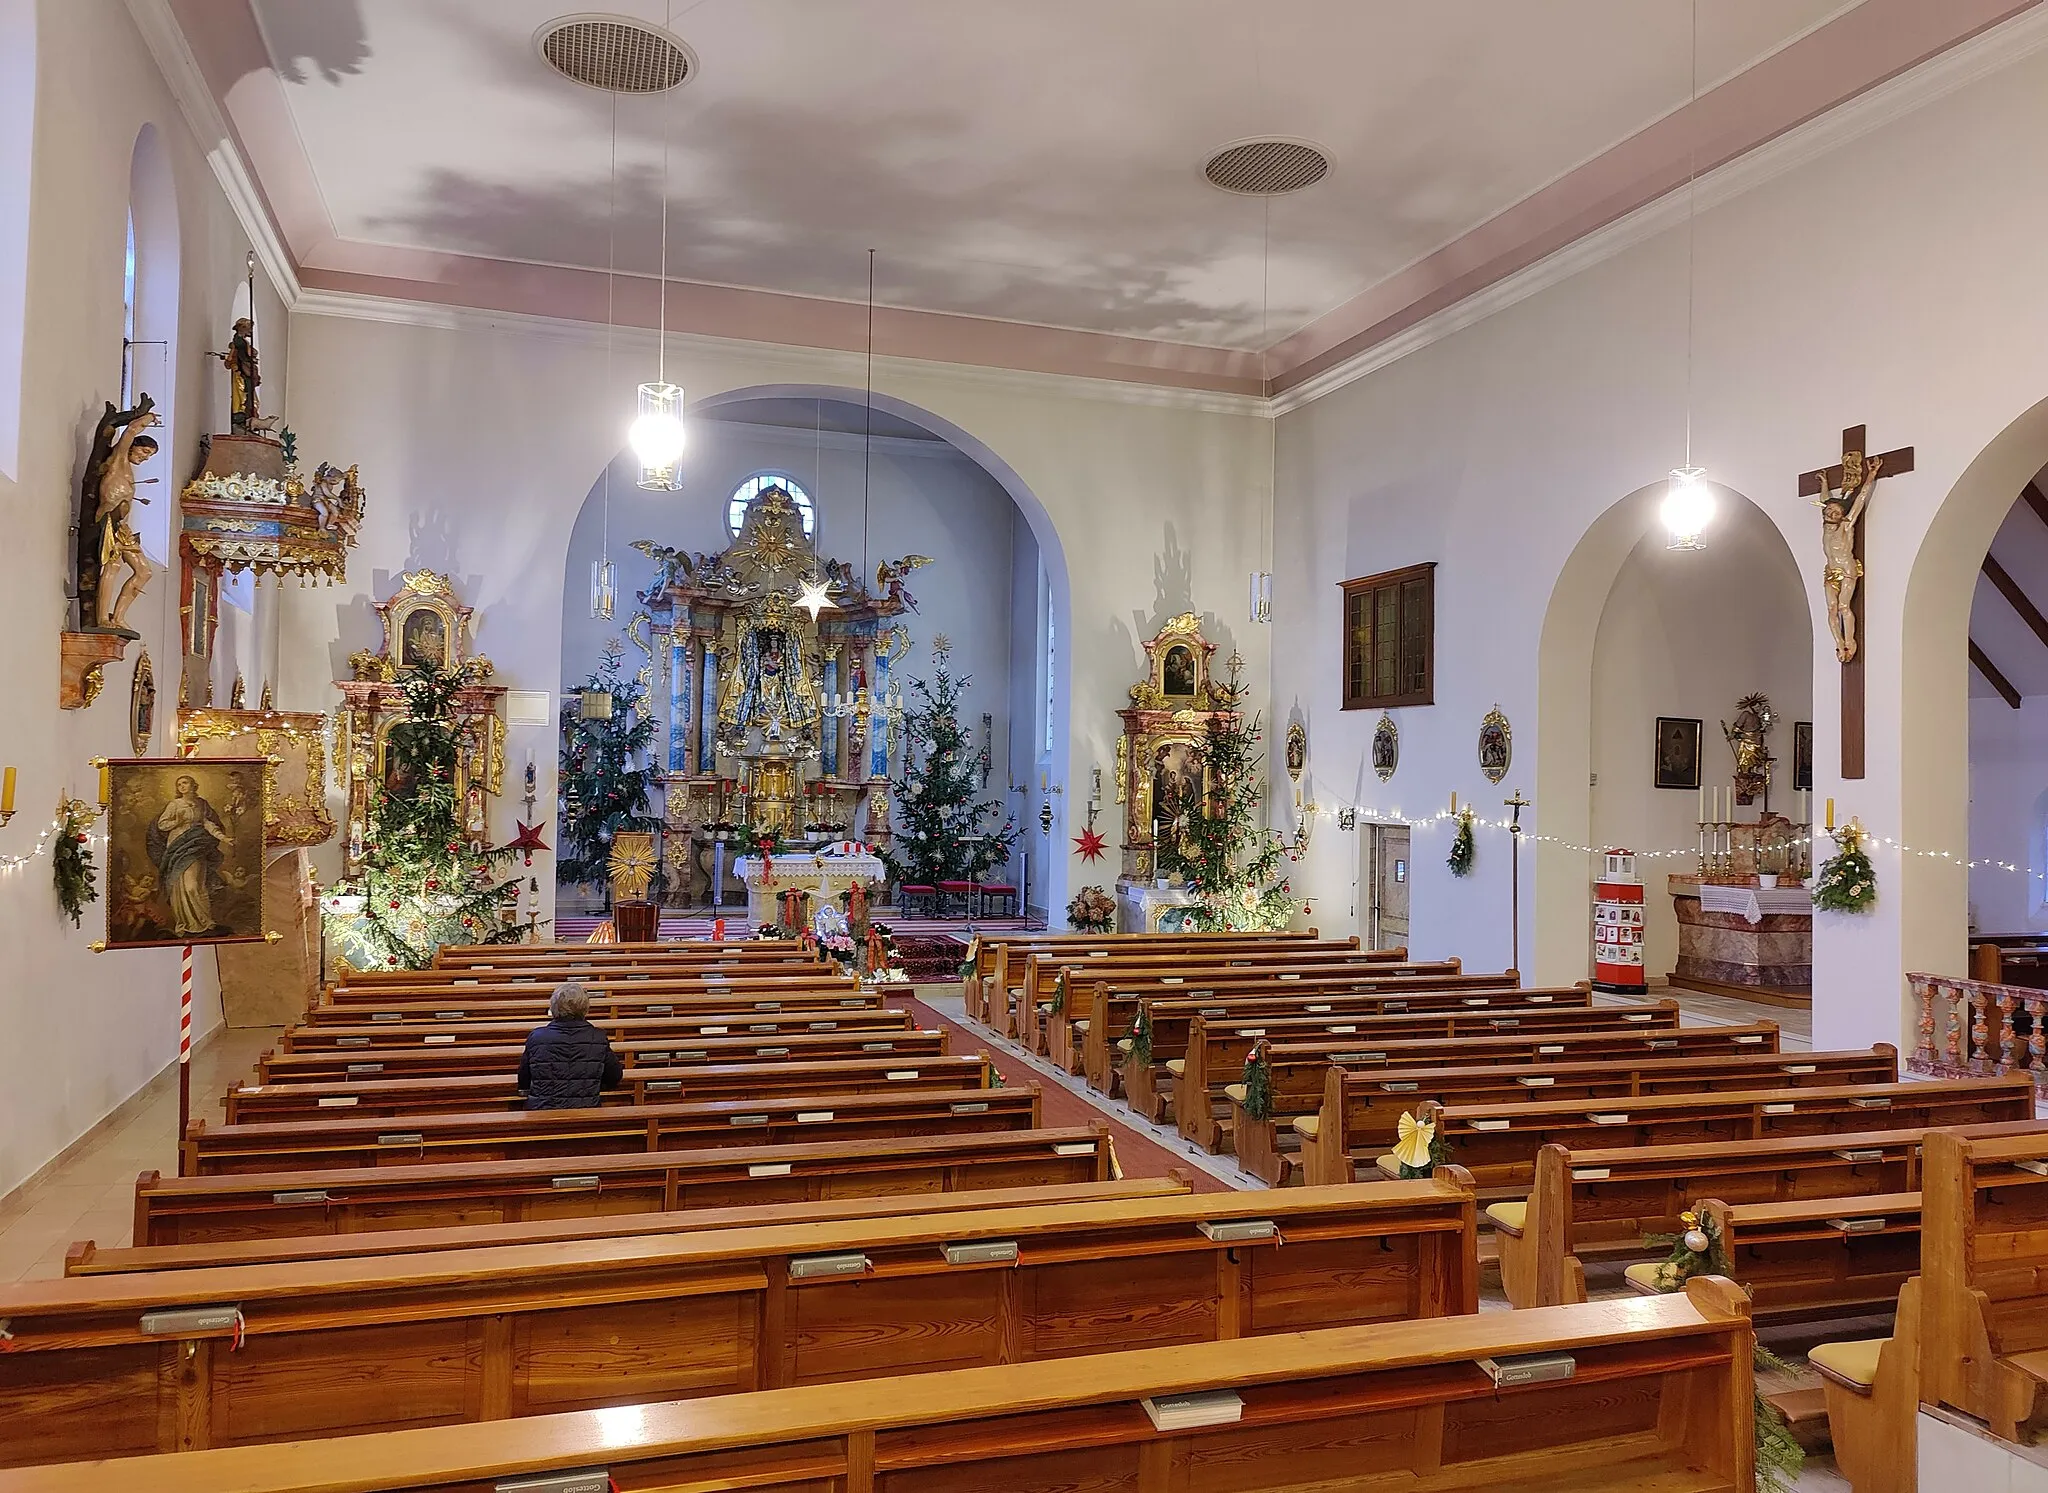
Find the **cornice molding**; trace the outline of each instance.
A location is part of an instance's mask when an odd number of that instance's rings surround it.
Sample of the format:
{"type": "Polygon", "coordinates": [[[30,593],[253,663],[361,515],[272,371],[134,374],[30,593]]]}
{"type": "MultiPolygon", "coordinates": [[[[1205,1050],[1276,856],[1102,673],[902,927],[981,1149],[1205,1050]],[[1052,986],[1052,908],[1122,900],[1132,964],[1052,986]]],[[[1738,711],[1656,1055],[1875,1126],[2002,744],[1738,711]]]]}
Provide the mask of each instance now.
{"type": "Polygon", "coordinates": [[[289,312],[303,293],[293,256],[284,241],[227,122],[166,0],[126,0],[126,7],[206,159],[234,215],[248,237],[269,281],[289,312]]]}
{"type": "MultiPolygon", "coordinates": [[[[2048,47],[2048,5],[2012,18],[1699,177],[1694,210],[1704,214],[2048,47]]],[[[1690,193],[1683,186],[1271,398],[1270,411],[1275,417],[1294,411],[1686,222],[1690,193]]]]}
{"type": "MultiPolygon", "coordinates": [[[[445,331],[498,332],[589,347],[653,351],[657,337],[648,329],[595,323],[347,292],[305,289],[293,305],[294,314],[331,317],[445,331]]],[[[1222,393],[1101,378],[877,355],[874,360],[877,371],[903,378],[928,378],[940,370],[953,383],[1029,396],[1051,395],[1121,404],[1259,418],[1270,416],[1270,401],[1258,395],[1222,393]]],[[[860,385],[866,364],[862,353],[672,331],[666,334],[667,345],[717,357],[730,357],[782,365],[790,378],[860,385]]]]}

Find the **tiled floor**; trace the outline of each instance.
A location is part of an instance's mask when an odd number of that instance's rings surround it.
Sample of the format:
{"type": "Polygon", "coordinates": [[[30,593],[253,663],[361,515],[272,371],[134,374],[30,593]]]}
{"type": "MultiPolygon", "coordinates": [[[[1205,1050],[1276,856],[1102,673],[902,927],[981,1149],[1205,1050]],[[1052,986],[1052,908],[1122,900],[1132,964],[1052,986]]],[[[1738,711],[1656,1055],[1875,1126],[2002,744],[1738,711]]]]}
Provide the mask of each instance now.
{"type": "MultiPolygon", "coordinates": [[[[90,1239],[111,1247],[130,1244],[136,1175],[153,1167],[172,1174],[176,1165],[177,1076],[174,1068],[155,1080],[119,1120],[98,1133],[38,1183],[0,1203],[0,1281],[62,1277],[64,1257],[72,1241],[90,1239]]],[[[220,1097],[231,1083],[252,1073],[258,1055],[275,1040],[276,1029],[222,1030],[193,1053],[191,1113],[196,1117],[218,1118],[220,1097]]]]}

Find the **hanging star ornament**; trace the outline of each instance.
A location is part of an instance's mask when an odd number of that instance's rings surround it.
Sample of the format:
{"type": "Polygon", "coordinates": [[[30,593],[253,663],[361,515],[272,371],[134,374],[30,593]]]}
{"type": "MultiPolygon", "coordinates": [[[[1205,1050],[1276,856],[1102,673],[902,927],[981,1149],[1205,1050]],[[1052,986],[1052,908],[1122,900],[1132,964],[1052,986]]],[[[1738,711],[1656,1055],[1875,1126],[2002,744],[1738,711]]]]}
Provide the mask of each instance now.
{"type": "Polygon", "coordinates": [[[837,609],[835,604],[829,597],[829,583],[820,578],[815,578],[800,583],[800,594],[795,605],[809,612],[814,623],[823,609],[837,609]]]}
{"type": "Polygon", "coordinates": [[[1084,859],[1092,862],[1099,859],[1104,855],[1106,847],[1106,838],[1091,827],[1083,830],[1074,840],[1077,851],[1084,859]]]}
{"type": "Polygon", "coordinates": [[[535,851],[545,852],[551,849],[541,838],[545,825],[545,821],[531,825],[516,821],[518,833],[506,848],[524,853],[524,865],[530,868],[535,851]]]}

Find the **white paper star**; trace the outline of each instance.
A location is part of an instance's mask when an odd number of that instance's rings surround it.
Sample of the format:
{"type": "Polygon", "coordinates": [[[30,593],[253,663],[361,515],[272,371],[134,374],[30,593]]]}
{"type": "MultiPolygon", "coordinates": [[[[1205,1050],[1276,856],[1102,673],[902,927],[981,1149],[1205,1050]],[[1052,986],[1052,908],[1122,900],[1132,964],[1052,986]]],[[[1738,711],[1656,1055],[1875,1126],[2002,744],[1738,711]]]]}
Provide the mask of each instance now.
{"type": "Polygon", "coordinates": [[[815,622],[823,609],[836,609],[836,604],[829,599],[829,584],[821,579],[814,579],[800,583],[800,594],[795,605],[808,611],[815,622]]]}

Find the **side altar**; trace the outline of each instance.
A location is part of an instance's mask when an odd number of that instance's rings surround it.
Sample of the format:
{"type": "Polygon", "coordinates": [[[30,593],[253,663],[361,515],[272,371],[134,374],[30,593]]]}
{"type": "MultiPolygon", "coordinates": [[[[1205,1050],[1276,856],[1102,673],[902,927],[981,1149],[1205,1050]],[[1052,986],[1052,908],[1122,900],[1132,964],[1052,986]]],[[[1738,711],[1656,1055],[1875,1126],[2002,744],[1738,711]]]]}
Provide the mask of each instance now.
{"type": "MultiPolygon", "coordinates": [[[[665,795],[666,859],[672,883],[686,899],[697,897],[714,839],[725,839],[728,851],[752,846],[760,837],[813,842],[854,838],[884,846],[889,838],[889,781],[903,703],[891,670],[912,644],[900,617],[915,608],[903,578],[929,561],[915,554],[877,566],[873,591],[854,565],[820,555],[788,490],[771,484],[750,502],[734,542],[719,554],[692,554],[642,539],[634,545],[659,567],[625,633],[649,660],[640,674],[657,725],[653,756],[665,795]]],[[[806,863],[807,857],[776,855],[777,879],[806,863]]],[[[881,863],[874,860],[869,878],[882,879],[881,863]]]]}

